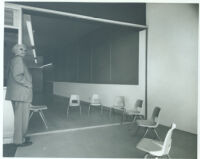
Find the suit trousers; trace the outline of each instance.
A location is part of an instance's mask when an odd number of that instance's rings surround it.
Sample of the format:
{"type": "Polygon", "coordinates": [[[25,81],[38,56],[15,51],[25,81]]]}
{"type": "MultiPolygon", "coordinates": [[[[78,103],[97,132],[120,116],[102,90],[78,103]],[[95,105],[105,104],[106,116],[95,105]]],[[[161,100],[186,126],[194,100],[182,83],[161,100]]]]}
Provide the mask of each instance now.
{"type": "Polygon", "coordinates": [[[29,111],[30,107],[30,103],[28,102],[16,101],[12,101],[12,104],[14,112],[14,132],[13,143],[16,144],[22,144],[25,140],[26,134],[28,129],[29,115],[30,109],[29,111]]]}

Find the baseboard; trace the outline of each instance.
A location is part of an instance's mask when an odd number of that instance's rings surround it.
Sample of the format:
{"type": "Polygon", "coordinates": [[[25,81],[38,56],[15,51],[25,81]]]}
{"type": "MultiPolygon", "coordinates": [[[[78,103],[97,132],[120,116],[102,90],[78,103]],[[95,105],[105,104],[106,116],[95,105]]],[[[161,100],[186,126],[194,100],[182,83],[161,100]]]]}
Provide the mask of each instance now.
{"type": "MultiPolygon", "coordinates": [[[[58,102],[64,102],[68,103],[69,97],[67,97],[59,95],[53,95],[53,99],[57,101],[58,102]]],[[[91,103],[81,100],[80,100],[81,105],[83,106],[87,106],[91,103]]],[[[103,105],[102,106],[104,110],[108,110],[111,108],[103,105]]]]}

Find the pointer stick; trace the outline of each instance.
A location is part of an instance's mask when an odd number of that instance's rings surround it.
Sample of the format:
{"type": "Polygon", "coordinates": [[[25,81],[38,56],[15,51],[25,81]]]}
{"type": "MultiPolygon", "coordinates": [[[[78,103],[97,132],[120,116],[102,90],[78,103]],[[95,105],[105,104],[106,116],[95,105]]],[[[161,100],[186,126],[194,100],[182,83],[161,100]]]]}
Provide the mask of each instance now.
{"type": "Polygon", "coordinates": [[[40,68],[44,68],[47,67],[52,66],[52,63],[47,64],[42,66],[40,66],[40,68]]]}
{"type": "MultiPolygon", "coordinates": [[[[26,21],[28,32],[31,44],[33,47],[35,45],[34,42],[33,34],[32,29],[31,21],[26,21]]],[[[35,49],[33,49],[34,62],[37,63],[37,59],[35,58],[37,58],[35,49]]]]}

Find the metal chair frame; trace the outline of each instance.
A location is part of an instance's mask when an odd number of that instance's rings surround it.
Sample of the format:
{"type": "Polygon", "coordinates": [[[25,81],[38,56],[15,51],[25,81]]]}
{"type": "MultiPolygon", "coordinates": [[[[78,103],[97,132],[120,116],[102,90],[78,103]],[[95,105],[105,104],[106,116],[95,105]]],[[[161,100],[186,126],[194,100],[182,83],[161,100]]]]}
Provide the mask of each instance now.
{"type": "Polygon", "coordinates": [[[114,100],[114,102],[113,106],[110,107],[109,116],[109,118],[111,118],[112,110],[114,110],[114,109],[122,111],[122,117],[121,121],[123,124],[125,112],[125,97],[123,96],[116,96],[114,100]]]}
{"type": "Polygon", "coordinates": [[[146,136],[149,130],[149,129],[153,129],[154,133],[155,131],[156,136],[160,141],[161,139],[159,136],[157,131],[156,130],[157,126],[158,128],[159,122],[159,118],[160,108],[159,107],[155,107],[154,109],[150,120],[143,120],[146,121],[151,121],[156,123],[153,125],[139,125],[138,122],[140,122],[140,119],[137,123],[138,127],[138,129],[136,131],[137,134],[139,127],[145,127],[146,129],[145,134],[144,132],[143,138],[146,136]],[[156,120],[157,118],[157,122],[156,120]]]}
{"type": "Polygon", "coordinates": [[[144,115],[140,113],[142,112],[141,111],[143,104],[143,100],[139,99],[137,100],[136,100],[134,108],[130,109],[131,108],[127,109],[129,108],[125,108],[125,113],[128,115],[130,115],[134,117],[132,121],[133,122],[135,122],[137,118],[140,119],[144,119],[144,115]]]}
{"type": "Polygon", "coordinates": [[[148,158],[149,155],[153,156],[157,158],[163,156],[167,156],[165,157],[170,158],[169,152],[171,148],[172,139],[172,135],[173,131],[176,127],[176,124],[173,123],[171,126],[171,127],[168,131],[163,142],[150,139],[146,138],[141,139],[141,140],[137,145],[136,147],[140,150],[144,151],[145,153],[146,151],[146,156],[145,154],[144,158],[148,158]]]}
{"type": "Polygon", "coordinates": [[[38,112],[44,124],[46,129],[48,129],[47,122],[47,121],[44,115],[43,110],[47,110],[48,109],[46,105],[42,105],[38,106],[31,105],[30,107],[30,111],[29,122],[33,115],[33,113],[38,112]]]}
{"type": "Polygon", "coordinates": [[[80,115],[81,117],[82,112],[81,108],[80,99],[79,95],[74,94],[70,95],[70,97],[67,109],[67,117],[68,119],[70,107],[79,107],[80,115]]]}
{"type": "Polygon", "coordinates": [[[101,111],[100,109],[102,115],[103,108],[101,102],[101,100],[98,94],[93,94],[91,98],[90,97],[90,102],[88,110],[88,115],[90,115],[91,106],[92,107],[100,107],[101,111]]]}

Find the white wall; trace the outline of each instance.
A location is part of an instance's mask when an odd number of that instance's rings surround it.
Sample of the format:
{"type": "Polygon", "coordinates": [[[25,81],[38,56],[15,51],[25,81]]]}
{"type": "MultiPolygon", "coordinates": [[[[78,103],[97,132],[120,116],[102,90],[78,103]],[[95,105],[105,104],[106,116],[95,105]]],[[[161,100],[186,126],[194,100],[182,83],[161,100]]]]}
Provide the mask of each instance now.
{"type": "Polygon", "coordinates": [[[147,25],[149,26],[148,39],[148,115],[150,116],[154,107],[159,105],[161,108],[160,120],[161,124],[169,126],[173,122],[177,123],[177,128],[188,132],[197,133],[197,80],[198,36],[198,11],[197,6],[189,4],[147,4],[147,9],[146,13],[147,17],[147,25]]]}
{"type": "Polygon", "coordinates": [[[102,100],[102,104],[108,107],[112,105],[115,96],[120,95],[126,96],[125,97],[127,107],[128,106],[133,106],[136,100],[139,99],[144,99],[145,101],[145,31],[141,31],[139,35],[140,39],[139,45],[139,85],[126,85],[106,84],[88,84],[80,83],[60,82],[54,82],[54,94],[57,95],[69,97],[70,95],[71,94],[76,93],[74,94],[79,94],[81,98],[81,100],[89,102],[89,97],[94,93],[95,93],[99,94],[102,100]]]}
{"type": "MultiPolygon", "coordinates": [[[[14,127],[14,114],[11,101],[7,100],[4,100],[3,105],[3,110],[2,108],[3,112],[3,144],[6,144],[13,143],[14,127]]],[[[6,92],[7,88],[5,86],[3,89],[3,99],[5,99],[6,92]]]]}

